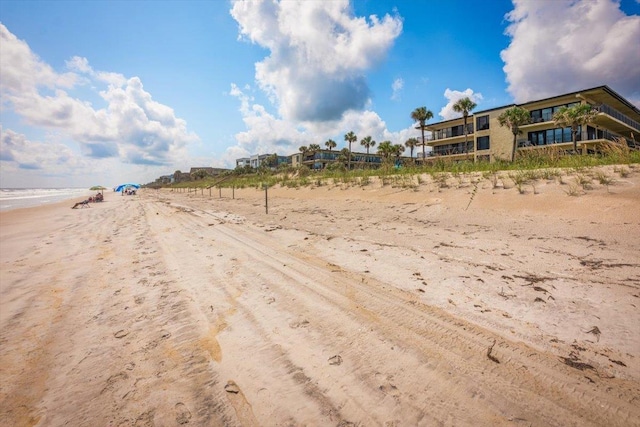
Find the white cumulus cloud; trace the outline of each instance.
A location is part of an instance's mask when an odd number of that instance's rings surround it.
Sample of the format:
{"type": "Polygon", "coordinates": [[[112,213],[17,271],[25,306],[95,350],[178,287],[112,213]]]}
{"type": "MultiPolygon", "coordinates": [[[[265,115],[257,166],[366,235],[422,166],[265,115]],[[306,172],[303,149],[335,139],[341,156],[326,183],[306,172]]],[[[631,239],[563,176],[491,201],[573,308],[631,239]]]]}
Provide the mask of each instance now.
{"type": "Polygon", "coordinates": [[[509,91],[517,103],[573,91],[603,85],[607,85],[640,106],[640,56],[638,49],[640,38],[640,15],[628,16],[621,10],[619,0],[565,0],[543,1],[513,0],[514,10],[505,16],[510,23],[506,33],[511,39],[510,45],[501,52],[509,91]]]}
{"type": "MultiPolygon", "coordinates": [[[[303,145],[318,144],[323,147],[327,139],[336,140],[338,150],[346,146],[343,135],[352,130],[358,137],[358,142],[353,149],[358,150],[360,138],[370,136],[377,141],[390,140],[395,143],[400,143],[417,134],[409,122],[407,128],[398,132],[390,132],[378,114],[368,109],[371,103],[370,90],[366,80],[366,72],[383,60],[402,30],[402,17],[386,15],[381,18],[376,16],[354,17],[348,0],[323,1],[293,1],[260,0],[251,2],[233,1],[231,16],[238,22],[240,37],[266,48],[270,54],[257,64],[255,76],[257,87],[267,95],[271,105],[258,105],[251,96],[251,88],[232,85],[230,94],[239,100],[241,113],[246,130],[235,135],[238,144],[227,149],[224,155],[224,162],[231,165],[236,158],[257,154],[273,153],[290,154],[303,145]]],[[[403,79],[397,78],[392,85],[394,96],[398,97],[403,87],[403,79]]]]}
{"type": "Polygon", "coordinates": [[[475,93],[472,89],[468,88],[463,91],[458,91],[447,88],[444,93],[444,97],[448,100],[447,104],[440,110],[439,114],[444,120],[448,120],[460,117],[462,116],[462,114],[454,111],[453,106],[457,101],[463,98],[467,97],[476,104],[480,104],[483,98],[482,93],[475,93]]]}
{"type": "Polygon", "coordinates": [[[363,109],[371,96],[364,73],[383,59],[402,29],[401,18],[385,15],[382,19],[374,15],[367,18],[352,16],[348,0],[320,1],[292,1],[258,0],[254,1],[234,1],[231,11],[232,17],[238,22],[241,36],[268,49],[270,55],[256,64],[256,79],[261,89],[267,93],[284,119],[314,122],[338,120],[346,111],[363,109]]]}
{"type": "Polygon", "coordinates": [[[13,173],[17,170],[32,170],[43,171],[48,175],[66,175],[82,170],[87,173],[89,166],[88,162],[65,145],[57,142],[44,142],[30,141],[25,135],[17,133],[9,129],[4,129],[0,124],[0,161],[5,177],[9,171],[13,173]]]}
{"type": "Polygon", "coordinates": [[[268,112],[264,106],[254,103],[252,97],[246,93],[250,88],[241,89],[235,85],[231,86],[230,95],[236,97],[240,103],[239,109],[247,130],[236,134],[237,145],[228,148],[225,152],[222,160],[224,164],[234,165],[236,159],[255,154],[265,154],[269,153],[290,154],[297,151],[300,146],[307,146],[311,144],[318,144],[323,148],[325,140],[332,139],[337,142],[337,151],[347,146],[343,135],[352,130],[357,135],[358,141],[351,149],[357,152],[360,148],[359,141],[366,136],[371,136],[375,141],[380,142],[386,140],[402,144],[409,138],[418,136],[418,132],[410,123],[406,128],[396,132],[389,131],[386,124],[376,112],[366,109],[361,111],[351,110],[345,112],[339,120],[328,122],[310,122],[294,124],[295,122],[276,117],[268,112]]]}
{"type": "Polygon", "coordinates": [[[37,128],[60,132],[79,145],[82,153],[89,158],[116,158],[127,163],[145,165],[167,165],[184,156],[186,144],[198,140],[197,135],[188,132],[185,120],[176,117],[171,108],[153,100],[151,94],[145,91],[139,77],[127,78],[117,73],[94,71],[86,58],[74,57],[66,62],[67,70],[62,73],[57,72],[39,58],[24,41],[18,39],[4,25],[0,24],[0,68],[2,72],[0,83],[3,107],[9,109],[21,117],[27,124],[37,128]],[[88,101],[72,94],[77,90],[95,86],[99,88],[98,96],[105,102],[102,108],[96,108],[88,101]]]}

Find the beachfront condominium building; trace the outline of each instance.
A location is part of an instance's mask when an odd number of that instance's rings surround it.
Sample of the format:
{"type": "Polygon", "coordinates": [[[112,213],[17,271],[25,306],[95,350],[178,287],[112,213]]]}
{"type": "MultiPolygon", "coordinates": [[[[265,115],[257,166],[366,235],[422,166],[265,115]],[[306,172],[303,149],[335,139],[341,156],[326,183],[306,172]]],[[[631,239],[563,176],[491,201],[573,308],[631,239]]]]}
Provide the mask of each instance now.
{"type": "MultiPolygon", "coordinates": [[[[292,166],[304,165],[314,170],[326,169],[329,165],[336,163],[347,163],[348,156],[341,151],[337,151],[321,149],[320,150],[310,151],[303,153],[297,153],[292,156],[292,166]]],[[[379,154],[373,153],[367,153],[351,152],[351,162],[352,168],[378,168],[382,163],[382,158],[379,154]]]]}
{"type": "MultiPolygon", "coordinates": [[[[597,151],[604,141],[626,141],[629,146],[640,147],[640,110],[606,85],[593,88],[528,102],[516,105],[527,110],[530,115],[530,123],[520,127],[522,133],[516,137],[518,150],[533,150],[551,146],[568,151],[573,149],[571,128],[556,126],[552,116],[562,107],[569,107],[579,104],[588,104],[598,112],[593,122],[581,127],[577,135],[578,150],[585,153],[597,151]]],[[[467,118],[466,147],[465,140],[464,122],[463,117],[427,125],[426,129],[431,132],[431,137],[425,143],[432,148],[426,161],[444,157],[453,160],[471,159],[492,161],[499,159],[509,160],[513,144],[513,134],[509,128],[500,126],[498,118],[502,113],[516,104],[475,112],[467,118]]]]}
{"type": "Polygon", "coordinates": [[[288,156],[282,156],[275,154],[261,154],[259,155],[253,155],[249,157],[236,159],[236,168],[249,167],[256,169],[260,167],[266,160],[275,155],[276,165],[271,167],[276,167],[282,164],[287,164],[291,162],[288,156]]]}

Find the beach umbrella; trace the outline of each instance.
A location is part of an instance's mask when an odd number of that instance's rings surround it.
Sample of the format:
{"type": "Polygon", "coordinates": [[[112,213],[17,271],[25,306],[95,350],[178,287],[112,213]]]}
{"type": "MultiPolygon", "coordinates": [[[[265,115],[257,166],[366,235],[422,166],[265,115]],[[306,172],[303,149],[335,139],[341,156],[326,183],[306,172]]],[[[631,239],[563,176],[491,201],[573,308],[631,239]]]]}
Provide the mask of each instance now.
{"type": "Polygon", "coordinates": [[[128,183],[126,184],[122,184],[117,187],[116,187],[115,191],[117,192],[121,192],[124,188],[132,187],[138,189],[140,188],[140,184],[128,183]]]}
{"type": "Polygon", "coordinates": [[[102,186],[94,186],[89,189],[92,191],[100,191],[102,194],[104,190],[107,189],[106,187],[102,186]]]}

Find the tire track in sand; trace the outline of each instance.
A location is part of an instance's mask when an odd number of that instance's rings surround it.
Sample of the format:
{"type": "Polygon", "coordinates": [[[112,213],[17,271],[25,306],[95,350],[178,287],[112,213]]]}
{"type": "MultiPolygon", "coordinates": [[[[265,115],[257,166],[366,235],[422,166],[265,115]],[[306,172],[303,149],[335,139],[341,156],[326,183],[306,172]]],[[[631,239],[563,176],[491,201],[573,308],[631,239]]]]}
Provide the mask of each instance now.
{"type": "MultiPolygon", "coordinates": [[[[296,304],[283,304],[282,311],[314,318],[313,323],[323,323],[314,332],[339,331],[346,337],[342,340],[324,336],[315,338],[316,342],[333,342],[338,347],[357,335],[351,330],[340,331],[340,325],[355,321],[357,325],[373,326],[369,334],[374,342],[380,335],[385,342],[392,342],[406,349],[416,366],[406,366],[404,380],[409,387],[416,382],[408,378],[417,372],[431,382],[453,385],[469,396],[461,402],[436,402],[440,394],[437,390],[422,391],[423,401],[413,408],[430,407],[430,417],[442,421],[453,411],[460,411],[460,406],[485,407],[487,417],[503,417],[502,421],[518,419],[553,425],[560,419],[579,421],[583,425],[627,425],[640,414],[631,403],[638,389],[634,385],[614,379],[598,378],[595,384],[587,383],[582,373],[566,366],[554,357],[540,353],[453,317],[444,312],[421,304],[410,294],[358,274],[338,269],[311,254],[291,251],[279,246],[274,236],[246,225],[241,227],[227,224],[214,226],[216,242],[243,255],[240,265],[230,279],[238,286],[258,280],[266,282],[270,292],[277,294],[276,301],[286,301],[295,295],[296,304]],[[323,318],[321,313],[310,316],[320,300],[332,308],[332,319],[323,318]],[[494,351],[503,363],[496,365],[486,357],[487,347],[495,340],[499,341],[494,351]],[[480,405],[476,396],[482,396],[480,405]],[[609,387],[616,392],[606,392],[609,387]]],[[[353,374],[362,387],[374,396],[381,386],[376,381],[376,369],[389,355],[366,340],[359,340],[360,347],[350,349],[350,358],[359,362],[355,370],[370,373],[366,375],[353,374]]],[[[190,216],[190,225],[201,233],[207,221],[220,216],[194,209],[190,216]]],[[[254,326],[269,319],[258,309],[254,326]]],[[[352,406],[365,408],[370,402],[363,401],[359,406],[357,401],[352,406]]],[[[251,313],[255,307],[249,304],[244,310],[251,313]]],[[[271,338],[272,345],[280,345],[275,338],[271,338]]],[[[399,384],[397,374],[394,381],[399,384]]]]}

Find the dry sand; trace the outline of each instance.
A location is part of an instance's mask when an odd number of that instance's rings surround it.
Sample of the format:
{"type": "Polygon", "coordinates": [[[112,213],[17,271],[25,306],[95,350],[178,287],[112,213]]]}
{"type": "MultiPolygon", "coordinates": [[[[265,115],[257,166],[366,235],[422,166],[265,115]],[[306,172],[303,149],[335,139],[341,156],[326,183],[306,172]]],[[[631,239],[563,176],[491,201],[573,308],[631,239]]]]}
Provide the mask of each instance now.
{"type": "Polygon", "coordinates": [[[347,187],[343,185],[269,190],[269,213],[265,214],[263,190],[247,189],[210,194],[147,190],[129,198],[107,192],[105,202],[72,211],[69,203],[0,213],[1,308],[0,313],[0,426],[375,426],[640,426],[640,168],[623,178],[611,168],[602,169],[616,181],[607,188],[594,180],[592,189],[572,198],[574,176],[525,186],[523,195],[510,182],[479,180],[475,191],[470,177],[450,177],[446,188],[424,176],[420,184],[404,182],[347,187]]]}

